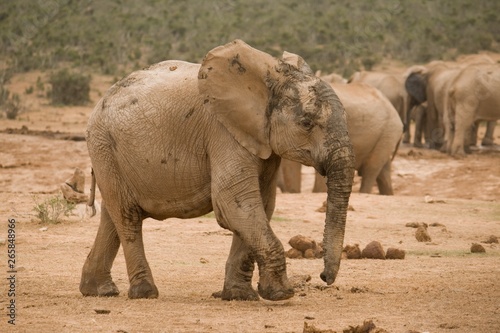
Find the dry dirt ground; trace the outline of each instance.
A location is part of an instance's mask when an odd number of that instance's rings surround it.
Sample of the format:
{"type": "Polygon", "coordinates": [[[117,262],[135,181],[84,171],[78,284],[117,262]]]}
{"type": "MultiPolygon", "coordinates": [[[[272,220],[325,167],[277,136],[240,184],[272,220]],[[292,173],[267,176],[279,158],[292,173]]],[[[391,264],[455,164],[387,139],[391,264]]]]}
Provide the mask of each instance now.
{"type": "MultiPolygon", "coordinates": [[[[451,158],[438,152],[402,146],[394,161],[393,179],[396,195],[391,197],[356,193],[356,185],[351,200],[352,210],[348,214],[345,244],[358,244],[362,247],[374,240],[380,241],[384,249],[395,247],[406,250],[405,260],[342,260],[340,273],[333,286],[328,287],[318,278],[324,261],[287,259],[288,275],[294,278],[310,274],[311,280],[297,287],[295,297],[287,301],[227,302],[212,298],[211,293],[222,288],[225,262],[231,242],[230,232],[219,228],[212,214],[191,220],[145,221],[144,228],[146,251],[160,294],[157,300],[127,300],[128,285],[123,253],[119,252],[111,274],[122,293],[116,298],[83,298],[78,290],[81,268],[93,242],[99,220],[85,215],[85,206],[80,206],[60,224],[40,224],[33,209],[36,202],[59,194],[58,186],[71,176],[77,166],[86,172],[88,193],[90,164],[85,142],[64,140],[65,135],[53,135],[57,131],[81,135],[92,107],[58,108],[48,105],[46,100],[23,92],[43,73],[30,73],[12,78],[11,91],[20,93],[25,110],[17,120],[0,119],[0,130],[25,126],[30,130],[50,131],[42,135],[0,133],[0,239],[7,239],[8,218],[16,219],[16,326],[8,325],[8,293],[7,244],[0,245],[0,265],[3,277],[0,281],[0,332],[303,332],[304,321],[320,330],[330,329],[338,332],[369,320],[389,332],[500,332],[500,245],[483,243],[493,234],[500,238],[500,151],[496,149],[479,149],[464,159],[451,158]],[[404,226],[410,222],[440,223],[428,229],[432,242],[416,242],[415,229],[404,226]],[[487,252],[470,254],[471,243],[481,243],[487,252]]],[[[289,239],[298,233],[321,241],[325,214],[317,212],[326,195],[308,193],[312,177],[311,169],[304,168],[305,194],[278,194],[272,226],[287,251],[289,239]]],[[[111,83],[112,78],[94,77],[92,93],[93,104],[111,83]]],[[[500,130],[496,129],[496,143],[500,144],[500,130]]]]}

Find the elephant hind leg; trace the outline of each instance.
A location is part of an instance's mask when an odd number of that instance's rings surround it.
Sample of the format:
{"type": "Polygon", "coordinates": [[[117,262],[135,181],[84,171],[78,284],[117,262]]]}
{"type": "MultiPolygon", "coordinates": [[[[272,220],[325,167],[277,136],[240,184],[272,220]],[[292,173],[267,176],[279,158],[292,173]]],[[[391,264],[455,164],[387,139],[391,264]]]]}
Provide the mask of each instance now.
{"type": "Polygon", "coordinates": [[[391,165],[392,161],[390,159],[384,166],[380,172],[378,176],[376,181],[378,186],[379,192],[382,195],[394,195],[393,188],[392,189],[391,170],[391,165]]]}
{"type": "Polygon", "coordinates": [[[115,227],[103,202],[101,210],[101,218],[99,227],[94,244],[85,262],[82,272],[80,287],[80,291],[83,296],[115,296],[119,294],[119,290],[111,279],[111,268],[120,245],[120,241],[115,227]]]}
{"type": "Polygon", "coordinates": [[[128,293],[128,297],[132,299],[143,298],[158,298],[158,290],[154,282],[151,270],[147,261],[145,255],[142,231],[142,224],[143,220],[142,211],[138,206],[130,205],[125,205],[126,209],[117,205],[113,213],[110,213],[117,229],[122,245],[126,263],[130,286],[128,293]]]}
{"type": "Polygon", "coordinates": [[[376,176],[379,170],[375,170],[371,167],[365,164],[365,165],[361,166],[358,171],[358,175],[361,176],[361,183],[359,192],[362,193],[367,193],[367,194],[371,193],[374,185],[375,185],[376,181],[376,176]]]}

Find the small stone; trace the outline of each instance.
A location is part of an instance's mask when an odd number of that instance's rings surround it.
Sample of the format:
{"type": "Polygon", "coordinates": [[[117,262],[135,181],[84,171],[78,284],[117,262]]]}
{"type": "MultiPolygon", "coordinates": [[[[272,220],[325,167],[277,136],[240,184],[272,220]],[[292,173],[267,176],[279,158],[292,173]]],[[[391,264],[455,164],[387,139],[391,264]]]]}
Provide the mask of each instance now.
{"type": "Polygon", "coordinates": [[[94,311],[98,314],[108,314],[112,311],[105,309],[94,309],[94,311]]]}
{"type": "Polygon", "coordinates": [[[386,259],[404,259],[405,257],[405,251],[401,249],[390,247],[392,248],[388,248],[386,252],[386,259]]]}
{"type": "Polygon", "coordinates": [[[498,238],[496,236],[492,235],[486,240],[482,242],[488,244],[494,244],[492,243],[498,244],[499,242],[498,238]]]}
{"type": "Polygon", "coordinates": [[[432,240],[427,230],[427,224],[425,223],[421,224],[420,224],[416,231],[415,236],[418,242],[431,242],[432,240]]]}
{"type": "Polygon", "coordinates": [[[486,251],[484,247],[480,244],[476,243],[473,243],[470,250],[472,254],[473,253],[485,253],[486,251]]]}
{"type": "Polygon", "coordinates": [[[306,250],[305,250],[303,254],[304,258],[309,259],[314,259],[316,258],[314,253],[313,249],[308,249],[306,250]]]}
{"type": "Polygon", "coordinates": [[[0,245],[5,245],[6,243],[6,239],[4,238],[0,238],[0,245]]]}
{"type": "Polygon", "coordinates": [[[343,250],[343,253],[345,253],[346,259],[361,259],[361,249],[360,249],[358,244],[353,244],[355,245],[346,245],[343,250]]]}
{"type": "Polygon", "coordinates": [[[303,254],[302,251],[300,251],[294,248],[290,248],[286,253],[286,257],[293,259],[299,259],[303,258],[303,254]]]}
{"type": "Polygon", "coordinates": [[[416,222],[408,222],[410,223],[406,223],[405,227],[406,225],[406,227],[417,228],[420,226],[420,223],[416,222]]]}
{"type": "Polygon", "coordinates": [[[48,230],[48,227],[41,227],[43,228],[39,228],[39,232],[40,231],[44,232],[48,230]]]}
{"type": "Polygon", "coordinates": [[[317,243],[314,241],[312,250],[313,250],[316,259],[317,258],[322,258],[324,254],[324,249],[323,251],[322,243],[317,243]]]}
{"type": "Polygon", "coordinates": [[[294,248],[302,252],[304,252],[308,249],[312,249],[313,247],[313,242],[314,242],[311,238],[300,235],[296,235],[289,240],[289,244],[294,248]]]}
{"type": "Polygon", "coordinates": [[[202,257],[201,259],[200,257],[200,263],[205,264],[209,262],[207,259],[202,257]]]}
{"type": "Polygon", "coordinates": [[[361,254],[363,258],[374,259],[385,259],[385,254],[382,246],[380,242],[376,241],[372,241],[363,249],[361,254]]]}

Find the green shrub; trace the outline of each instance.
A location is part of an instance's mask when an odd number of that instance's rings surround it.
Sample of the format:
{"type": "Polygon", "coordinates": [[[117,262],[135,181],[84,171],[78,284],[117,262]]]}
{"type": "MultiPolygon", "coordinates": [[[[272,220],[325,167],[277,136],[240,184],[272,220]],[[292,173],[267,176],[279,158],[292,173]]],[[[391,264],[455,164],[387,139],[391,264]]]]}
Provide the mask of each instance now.
{"type": "Polygon", "coordinates": [[[37,198],[34,198],[35,203],[34,210],[37,214],[37,218],[43,223],[45,224],[49,223],[54,224],[60,223],[62,216],[69,216],[72,211],[75,207],[75,204],[67,201],[61,196],[55,196],[48,198],[41,203],[37,202],[37,198]]]}
{"type": "Polygon", "coordinates": [[[49,82],[52,86],[51,94],[50,92],[52,104],[57,105],[84,105],[90,101],[89,93],[90,91],[90,82],[91,78],[90,76],[77,73],[73,73],[66,69],[63,69],[51,74],[49,82]]]}

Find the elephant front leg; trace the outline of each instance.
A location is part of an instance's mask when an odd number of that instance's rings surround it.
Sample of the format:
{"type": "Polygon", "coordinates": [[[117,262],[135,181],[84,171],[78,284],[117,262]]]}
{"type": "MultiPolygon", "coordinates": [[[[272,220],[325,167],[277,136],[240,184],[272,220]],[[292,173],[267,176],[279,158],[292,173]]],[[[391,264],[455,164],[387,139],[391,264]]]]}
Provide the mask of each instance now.
{"type": "Polygon", "coordinates": [[[218,194],[214,205],[214,209],[218,222],[223,226],[229,229],[235,234],[231,251],[226,267],[226,280],[224,284],[224,290],[221,296],[225,299],[238,299],[242,294],[245,299],[255,299],[251,286],[251,278],[253,271],[254,260],[258,264],[259,272],[258,292],[261,297],[268,300],[283,300],[294,296],[293,288],[289,285],[286,273],[286,260],[282,244],[271,230],[261,196],[253,198],[251,196],[260,192],[258,190],[253,193],[235,193],[226,188],[221,191],[215,189],[218,194]]]}
{"type": "Polygon", "coordinates": [[[120,245],[119,237],[106,208],[103,202],[101,212],[101,220],[95,241],[91,251],[88,256],[83,267],[80,285],[80,291],[83,296],[115,296],[119,294],[119,291],[115,284],[112,280],[110,271],[120,245]]]}
{"type": "Polygon", "coordinates": [[[233,234],[232,244],[229,257],[226,263],[226,268],[224,286],[222,291],[214,293],[213,296],[226,300],[246,300],[250,301],[259,300],[258,294],[252,287],[252,278],[255,265],[255,261],[249,249],[236,234],[233,234]]]}

